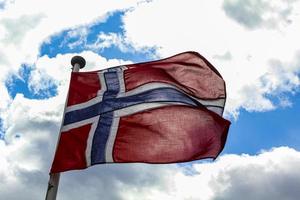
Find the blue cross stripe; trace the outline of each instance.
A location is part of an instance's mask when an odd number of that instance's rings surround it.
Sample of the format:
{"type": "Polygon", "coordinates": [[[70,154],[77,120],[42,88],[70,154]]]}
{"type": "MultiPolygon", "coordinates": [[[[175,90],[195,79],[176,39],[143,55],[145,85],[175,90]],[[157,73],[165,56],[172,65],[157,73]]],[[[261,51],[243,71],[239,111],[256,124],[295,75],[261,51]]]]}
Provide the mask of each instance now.
{"type": "Polygon", "coordinates": [[[66,125],[90,118],[117,110],[127,107],[143,103],[164,102],[177,102],[186,104],[194,106],[201,106],[203,105],[189,97],[185,94],[180,92],[175,89],[171,88],[157,88],[159,89],[154,89],[143,92],[139,94],[134,95],[125,97],[113,98],[104,98],[106,94],[104,93],[102,102],[99,102],[89,107],[68,112],[65,115],[64,125],[66,125]]]}
{"type": "MultiPolygon", "coordinates": [[[[106,143],[108,139],[113,119],[113,112],[107,112],[105,113],[101,113],[101,115],[96,129],[95,132],[92,145],[91,158],[91,164],[104,163],[105,161],[105,151],[106,143]]],[[[104,73],[104,77],[107,90],[104,92],[102,101],[103,103],[101,107],[106,107],[104,102],[108,102],[111,101],[116,98],[116,97],[120,90],[120,85],[117,72],[113,71],[109,71],[109,72],[104,73]]]]}
{"type": "Polygon", "coordinates": [[[117,72],[115,70],[111,70],[104,73],[104,77],[107,89],[103,95],[102,101],[88,107],[68,112],[65,115],[64,121],[64,125],[70,124],[84,120],[100,115],[100,117],[94,136],[92,145],[91,160],[91,164],[105,163],[105,151],[106,143],[108,139],[113,120],[114,111],[131,106],[144,103],[165,102],[176,102],[185,104],[193,106],[199,106],[203,107],[203,105],[198,102],[187,95],[173,88],[161,88],[153,89],[129,96],[121,97],[117,97],[120,90],[120,85],[117,72]]]}

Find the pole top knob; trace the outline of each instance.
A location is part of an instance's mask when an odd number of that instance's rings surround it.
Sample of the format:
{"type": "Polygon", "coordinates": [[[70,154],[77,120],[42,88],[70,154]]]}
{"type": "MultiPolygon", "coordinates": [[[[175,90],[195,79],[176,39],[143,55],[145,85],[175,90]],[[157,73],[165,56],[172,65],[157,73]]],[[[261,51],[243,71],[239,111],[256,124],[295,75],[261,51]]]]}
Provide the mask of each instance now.
{"type": "Polygon", "coordinates": [[[74,67],[75,64],[79,64],[79,65],[81,69],[85,67],[86,62],[84,58],[80,56],[75,56],[73,57],[72,57],[71,61],[71,65],[74,67]]]}

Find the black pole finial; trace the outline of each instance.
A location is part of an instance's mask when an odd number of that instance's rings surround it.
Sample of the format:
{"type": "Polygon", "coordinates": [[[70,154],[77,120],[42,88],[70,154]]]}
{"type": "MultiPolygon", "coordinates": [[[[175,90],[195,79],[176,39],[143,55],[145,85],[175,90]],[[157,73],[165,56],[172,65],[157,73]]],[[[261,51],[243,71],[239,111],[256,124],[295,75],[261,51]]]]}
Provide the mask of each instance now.
{"type": "Polygon", "coordinates": [[[86,62],[84,58],[80,56],[74,56],[71,60],[71,65],[74,67],[75,64],[79,64],[80,68],[81,69],[85,67],[86,62]]]}

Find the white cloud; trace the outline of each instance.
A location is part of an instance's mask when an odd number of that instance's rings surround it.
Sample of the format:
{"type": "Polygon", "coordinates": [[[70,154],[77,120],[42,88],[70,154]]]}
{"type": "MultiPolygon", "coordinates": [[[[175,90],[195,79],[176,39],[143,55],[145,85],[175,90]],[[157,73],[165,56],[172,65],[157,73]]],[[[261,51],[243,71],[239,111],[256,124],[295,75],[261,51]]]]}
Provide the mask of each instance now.
{"type": "Polygon", "coordinates": [[[36,28],[43,18],[44,16],[41,14],[37,15],[23,15],[18,18],[15,19],[11,18],[6,18],[2,19],[0,23],[4,28],[6,31],[4,36],[2,39],[2,43],[8,45],[13,44],[11,45],[19,46],[19,45],[23,40],[28,32],[33,29],[36,28]]]}
{"type": "Polygon", "coordinates": [[[25,199],[39,199],[41,196],[41,189],[47,176],[47,172],[49,167],[49,163],[53,154],[55,143],[57,136],[59,122],[61,119],[61,111],[63,107],[61,99],[57,97],[47,100],[30,100],[25,98],[21,95],[17,95],[11,104],[8,110],[3,115],[3,124],[6,131],[5,134],[5,141],[1,140],[0,143],[0,166],[0,174],[2,181],[0,181],[0,185],[1,198],[10,199],[16,199],[20,198],[25,199]]]}
{"type": "Polygon", "coordinates": [[[271,95],[275,96],[285,92],[293,92],[295,88],[299,87],[298,74],[300,70],[299,58],[296,54],[300,49],[296,42],[300,31],[300,18],[298,14],[300,10],[300,1],[275,1],[278,3],[257,0],[246,4],[241,4],[242,1],[220,1],[182,1],[176,0],[171,3],[166,1],[153,1],[140,5],[126,13],[124,19],[124,27],[127,41],[131,41],[134,47],[139,48],[146,46],[156,46],[161,57],[169,56],[182,51],[191,50],[197,51],[213,63],[223,76],[227,84],[228,99],[226,109],[227,113],[237,116],[239,108],[244,108],[249,111],[264,111],[276,108],[278,105],[266,97],[271,95]],[[239,6],[244,6],[247,11],[256,11],[252,14],[263,18],[264,14],[255,9],[260,2],[265,5],[272,16],[253,30],[246,28],[244,22],[235,18],[229,18],[226,12],[239,12],[239,6]],[[226,3],[233,8],[229,11],[223,8],[226,3]],[[222,59],[224,55],[231,55],[226,59],[222,59]],[[278,20],[277,26],[271,24],[278,20]],[[270,25],[274,28],[264,28],[270,25]],[[286,7],[280,7],[281,3],[286,7]]]}
{"type": "MultiPolygon", "coordinates": [[[[113,33],[108,33],[100,32],[97,37],[97,38],[96,42],[92,44],[86,45],[86,48],[93,50],[102,50],[113,46],[117,46],[122,52],[126,52],[130,51],[130,47],[129,49],[128,45],[124,39],[121,34],[113,33]]],[[[133,50],[132,48],[131,50],[133,50]]]]}
{"type": "Polygon", "coordinates": [[[69,81],[71,70],[71,66],[70,62],[72,57],[76,55],[80,55],[85,58],[86,62],[86,67],[80,71],[90,71],[102,69],[106,68],[130,63],[130,61],[126,61],[122,60],[114,59],[107,60],[107,59],[92,52],[88,51],[85,51],[79,54],[63,54],[65,55],[58,54],[55,58],[50,58],[46,55],[38,58],[34,65],[33,69],[31,70],[28,83],[30,88],[34,93],[38,93],[43,91],[47,91],[51,86],[58,86],[57,91],[60,95],[62,91],[64,96],[66,92],[68,83],[69,85],[69,81]]]}
{"type": "Polygon", "coordinates": [[[276,28],[284,26],[291,23],[290,15],[292,14],[294,3],[298,0],[278,0],[274,1],[258,0],[224,0],[223,7],[227,15],[245,26],[250,29],[263,27],[270,28],[276,28]]]}
{"type": "Polygon", "coordinates": [[[82,2],[83,1],[43,1],[43,2],[35,0],[17,0],[14,4],[0,13],[1,23],[0,28],[1,32],[0,45],[12,48],[10,52],[4,52],[8,60],[16,60],[13,56],[18,51],[22,53],[22,55],[18,60],[19,65],[14,67],[18,67],[22,63],[32,63],[36,58],[38,54],[40,44],[51,35],[59,32],[68,28],[72,28],[75,26],[85,25],[94,21],[104,21],[109,12],[127,8],[134,6],[137,1],[132,0],[119,2],[110,1],[109,3],[105,1],[96,1],[90,0],[82,2]],[[35,9],[32,9],[33,5],[35,9]]]}
{"type": "MultiPolygon", "coordinates": [[[[8,93],[7,89],[4,84],[0,84],[0,97],[1,95],[0,102],[0,118],[1,116],[1,111],[5,109],[6,107],[7,109],[7,105],[11,102],[11,98],[8,93]]],[[[1,82],[1,78],[0,80],[1,82]]]]}
{"type": "Polygon", "coordinates": [[[10,4],[14,2],[14,0],[0,0],[0,12],[3,8],[4,9],[10,4]]]}
{"type": "MultiPolygon", "coordinates": [[[[39,45],[52,34],[68,28],[81,27],[96,20],[105,20],[107,12],[132,6],[136,1],[119,2],[115,1],[87,1],[83,2],[71,1],[59,1],[18,0],[13,3],[5,2],[5,9],[0,11],[0,65],[2,72],[0,76],[0,101],[1,117],[6,134],[5,141],[0,140],[0,190],[1,198],[31,200],[44,198],[49,169],[54,152],[70,71],[69,61],[74,54],[57,55],[54,59],[47,56],[39,57],[39,45]],[[58,96],[43,100],[30,100],[19,94],[11,100],[4,85],[8,73],[17,72],[22,63],[29,63],[32,67],[29,82],[31,90],[37,93],[46,90],[52,85],[58,85],[58,96]],[[70,10],[65,11],[71,5],[70,10]]],[[[129,41],[138,49],[156,46],[161,57],[187,50],[197,50],[212,62],[224,76],[227,83],[229,97],[227,106],[228,112],[235,114],[241,106],[250,110],[261,111],[275,108],[275,104],[264,96],[268,94],[275,94],[285,92],[295,92],[299,82],[298,72],[300,62],[295,53],[298,49],[297,39],[299,34],[298,16],[292,14],[299,10],[299,4],[294,4],[288,19],[292,21],[287,24],[282,23],[271,30],[257,29],[250,31],[228,17],[222,9],[222,1],[188,1],[172,1],[172,5],[166,1],[155,1],[141,4],[127,13],[124,19],[124,25],[126,36],[123,41],[114,34],[102,35],[108,46],[115,42],[120,45],[129,41]]],[[[255,156],[243,155],[224,155],[214,163],[192,164],[195,174],[187,175],[186,170],[175,165],[102,165],[82,171],[67,172],[62,175],[59,195],[60,199],[99,199],[99,195],[105,199],[176,199],[201,199],[205,200],[232,199],[296,199],[300,194],[295,186],[300,185],[299,162],[300,153],[292,149],[281,147],[255,156]]],[[[88,62],[86,70],[118,65],[126,62],[121,60],[108,60],[91,52],[81,52],[88,62]]],[[[285,98],[282,104],[289,105],[285,98]]],[[[85,36],[83,30],[82,34],[83,42],[85,36]]],[[[80,33],[73,32],[70,36],[80,33]]]]}
{"type": "Polygon", "coordinates": [[[269,152],[264,152],[257,156],[250,156],[246,155],[240,156],[231,155],[225,156],[218,163],[223,166],[223,170],[216,174],[215,179],[210,183],[214,188],[214,199],[243,199],[247,200],[254,199],[297,199],[300,193],[296,186],[300,184],[300,173],[293,168],[300,165],[300,153],[287,147],[283,147],[279,148],[275,148],[269,152]],[[225,175],[221,174],[225,172],[225,175]]]}
{"type": "MultiPolygon", "coordinates": [[[[174,165],[138,165],[132,164],[110,165],[102,165],[94,166],[86,170],[62,173],[58,198],[66,200],[97,199],[101,198],[105,200],[117,199],[132,200],[138,199],[153,200],[164,199],[168,200],[199,199],[204,200],[251,199],[297,199],[300,194],[297,187],[300,183],[300,152],[287,147],[280,147],[254,155],[223,155],[214,162],[194,163],[187,168],[174,165]],[[193,173],[186,173],[191,169],[193,173]]],[[[6,143],[0,140],[0,190],[2,198],[14,200],[20,199],[29,200],[41,199],[45,197],[48,172],[53,156],[61,113],[63,105],[61,99],[54,97],[47,100],[29,100],[18,94],[11,105],[9,114],[5,118],[5,127],[7,128],[6,143]]]]}
{"type": "MultiPolygon", "coordinates": [[[[45,195],[48,172],[55,148],[60,121],[71,71],[70,61],[74,54],[57,55],[54,59],[47,56],[37,58],[40,44],[44,39],[54,33],[67,27],[90,22],[94,20],[99,20],[99,15],[105,17],[106,12],[127,7],[135,2],[133,1],[119,3],[119,6],[103,3],[99,8],[99,2],[95,2],[91,5],[88,1],[84,5],[94,6],[94,10],[88,9],[84,10],[84,6],[78,7],[72,12],[66,12],[76,17],[63,19],[57,18],[57,8],[53,7],[42,12],[43,7],[47,8],[48,4],[58,5],[58,3],[52,1],[43,5],[36,1],[35,8],[40,12],[37,14],[28,13],[30,9],[26,10],[27,6],[20,1],[10,7],[1,13],[0,28],[0,45],[1,49],[0,56],[0,65],[3,70],[0,76],[1,83],[0,86],[0,100],[1,118],[5,135],[5,142],[0,139],[0,175],[1,179],[0,184],[0,189],[1,197],[8,199],[40,199],[45,195]],[[31,69],[28,83],[31,90],[35,93],[48,90],[50,86],[56,85],[58,91],[57,96],[43,100],[26,99],[23,95],[19,94],[12,100],[8,93],[4,83],[9,81],[6,76],[17,72],[23,62],[31,65],[31,69]],[[80,9],[83,9],[79,16],[78,14],[80,9]]],[[[80,54],[87,60],[87,65],[83,71],[104,68],[129,62],[115,59],[108,60],[94,53],[86,51],[80,54]]],[[[66,8],[59,7],[58,11],[62,12],[66,8]]],[[[28,6],[33,2],[27,1],[28,6]]],[[[68,2],[75,6],[74,2],[68,2]]]]}
{"type": "MultiPolygon", "coordinates": [[[[137,0],[117,1],[99,1],[95,0],[79,1],[73,1],[69,0],[65,1],[51,0],[46,1],[32,0],[17,0],[13,1],[9,0],[0,2],[0,64],[1,71],[0,76],[0,87],[1,97],[7,93],[4,84],[9,73],[17,73],[23,63],[31,65],[35,63],[38,57],[41,43],[48,40],[51,35],[58,33],[69,28],[79,27],[83,27],[89,23],[105,21],[108,15],[112,12],[129,8],[136,5],[137,0]]],[[[1,107],[6,107],[9,102],[1,100],[1,107]]],[[[6,100],[8,98],[4,96],[6,100]]]]}
{"type": "MultiPolygon", "coordinates": [[[[16,195],[16,191],[20,191],[20,195],[22,195],[22,199],[40,199],[45,195],[47,179],[50,166],[54,153],[56,141],[58,137],[59,127],[61,119],[71,70],[70,60],[75,54],[67,54],[63,55],[58,55],[51,59],[46,56],[40,57],[35,64],[31,72],[29,79],[29,85],[33,91],[38,92],[50,86],[46,84],[53,84],[58,86],[58,91],[57,96],[42,100],[30,99],[25,98],[22,94],[17,94],[6,109],[3,109],[2,116],[3,127],[5,131],[5,141],[0,140],[0,177],[2,178],[0,182],[0,189],[1,197],[8,197],[5,199],[20,199],[21,197],[16,195]],[[30,189],[27,188],[30,184],[30,189]]],[[[82,52],[81,55],[87,59],[87,66],[82,71],[88,71],[118,65],[129,62],[115,59],[108,60],[92,52],[82,52]]]]}
{"type": "Polygon", "coordinates": [[[223,199],[224,200],[238,200],[242,199],[249,200],[258,199],[256,200],[271,199],[277,200],[286,199],[296,200],[300,194],[298,187],[300,180],[300,174],[297,169],[300,165],[300,153],[292,149],[285,147],[280,147],[254,156],[244,155],[225,155],[219,158],[216,162],[203,164],[194,164],[193,167],[197,173],[190,175],[186,175],[180,168],[173,172],[173,177],[169,177],[171,183],[173,183],[169,191],[160,190],[151,190],[136,196],[131,199],[137,199],[143,197],[143,199],[173,199],[177,200],[188,199],[215,200],[223,199]]]}
{"type": "MultiPolygon", "coordinates": [[[[172,2],[172,6],[166,1],[146,1],[137,5],[135,0],[116,4],[104,2],[98,2],[90,1],[85,3],[64,1],[59,3],[52,1],[42,2],[33,0],[19,1],[10,4],[0,14],[0,42],[1,52],[0,65],[4,72],[0,74],[0,79],[3,85],[9,71],[16,73],[23,62],[31,65],[38,62],[37,57],[39,53],[39,45],[54,33],[70,28],[69,37],[80,36],[79,40],[68,45],[72,47],[79,45],[85,45],[89,24],[97,21],[105,21],[112,11],[132,7],[126,13],[124,20],[125,39],[115,33],[99,33],[99,39],[101,43],[85,48],[103,48],[116,45],[124,52],[128,51],[127,46],[129,45],[131,49],[143,50],[147,47],[156,47],[160,56],[164,57],[188,50],[196,50],[209,59],[223,75],[227,83],[228,98],[226,112],[236,116],[240,107],[242,107],[249,111],[262,111],[274,109],[277,105],[265,96],[294,91],[299,84],[297,73],[300,67],[295,54],[299,48],[296,43],[300,30],[299,15],[296,14],[300,9],[300,3],[296,1],[278,1],[270,3],[261,0],[242,4],[238,1],[192,1],[186,2],[177,0],[172,2]],[[281,24],[270,29],[265,29],[263,25],[256,26],[255,30],[244,29],[246,22],[242,21],[234,14],[241,6],[256,16],[263,19],[265,12],[276,15],[274,20],[281,24]],[[260,3],[269,9],[262,13],[255,9],[260,3]],[[278,71],[286,75],[280,77],[285,79],[279,81],[278,71]],[[298,63],[292,68],[288,66],[292,63],[298,63]],[[289,21],[289,23],[282,23],[276,18],[280,18],[282,22],[289,21]],[[35,11],[29,8],[35,4],[35,11]],[[72,11],[65,12],[68,6],[72,11]],[[257,91],[255,94],[248,91],[257,91]]],[[[47,87],[54,82],[59,82],[55,76],[53,81],[50,76],[44,79],[44,86],[40,88],[32,85],[36,92],[47,87]]],[[[4,86],[0,90],[6,96],[1,104],[4,108],[10,101],[4,86]]],[[[42,71],[35,71],[37,77],[41,75],[42,71]]],[[[36,83],[34,76],[31,83],[36,83]]],[[[271,24],[267,19],[264,23],[271,24]]]]}
{"type": "MultiPolygon", "coordinates": [[[[0,140],[0,188],[1,198],[14,200],[19,199],[32,200],[44,198],[46,191],[49,170],[54,153],[63,106],[63,97],[59,96],[44,100],[30,100],[25,98],[21,95],[17,95],[4,118],[4,126],[6,130],[5,141],[0,140]]],[[[62,174],[60,192],[59,194],[61,199],[84,199],[89,198],[98,199],[99,195],[104,196],[104,199],[121,199],[122,193],[127,191],[126,187],[137,187],[136,190],[144,190],[148,186],[159,188],[160,182],[171,175],[168,167],[157,168],[149,166],[122,165],[118,166],[107,165],[96,168],[92,168],[81,172],[76,171],[62,174]],[[79,192],[85,196],[78,196],[79,192]]]]}
{"type": "Polygon", "coordinates": [[[87,41],[87,36],[89,32],[89,28],[85,26],[80,26],[82,27],[78,27],[67,32],[67,36],[65,37],[63,42],[60,45],[60,47],[62,47],[66,45],[71,49],[73,49],[78,46],[85,46],[87,41]],[[73,38],[77,40],[73,42],[68,42],[68,39],[72,39],[73,38]]]}

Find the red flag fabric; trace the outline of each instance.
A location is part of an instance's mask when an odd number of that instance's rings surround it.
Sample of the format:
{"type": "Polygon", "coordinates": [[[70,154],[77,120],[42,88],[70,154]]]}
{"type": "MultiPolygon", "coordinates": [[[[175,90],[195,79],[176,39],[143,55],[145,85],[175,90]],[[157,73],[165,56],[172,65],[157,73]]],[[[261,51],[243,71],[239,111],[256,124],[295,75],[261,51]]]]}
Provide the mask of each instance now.
{"type": "Polygon", "coordinates": [[[103,163],[129,163],[133,162],[154,163],[172,163],[183,162],[206,158],[216,158],[222,150],[225,144],[230,122],[222,117],[226,98],[225,83],[218,71],[203,57],[195,52],[186,52],[161,60],[122,66],[91,72],[72,72],[69,93],[58,145],[50,172],[55,173],[70,170],[87,168],[92,165],[103,163]]]}

